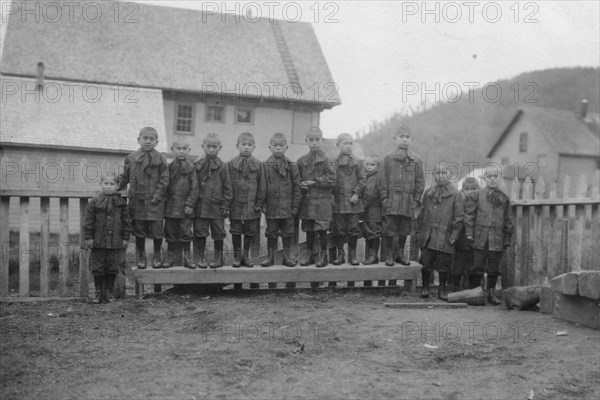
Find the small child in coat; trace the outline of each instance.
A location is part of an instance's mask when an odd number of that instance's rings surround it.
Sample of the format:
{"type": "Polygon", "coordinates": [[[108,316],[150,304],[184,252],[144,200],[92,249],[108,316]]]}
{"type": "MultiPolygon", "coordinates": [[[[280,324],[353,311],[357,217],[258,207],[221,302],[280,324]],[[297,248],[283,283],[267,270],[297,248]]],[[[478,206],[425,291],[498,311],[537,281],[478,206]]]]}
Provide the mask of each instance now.
{"type": "Polygon", "coordinates": [[[282,237],[283,251],[283,265],[293,267],[297,264],[290,256],[291,242],[294,230],[294,217],[298,215],[300,204],[300,179],[297,164],[284,156],[288,148],[286,137],[281,133],[276,133],[271,137],[269,147],[272,153],[271,157],[263,163],[264,179],[266,190],[266,195],[264,211],[267,225],[266,231],[268,256],[260,265],[267,267],[274,265],[274,256],[278,242],[278,237],[282,237]]]}
{"type": "Polygon", "coordinates": [[[174,138],[171,149],[175,158],[169,165],[169,185],[167,189],[167,196],[164,230],[166,240],[168,244],[168,256],[161,266],[169,269],[174,263],[190,269],[197,268],[190,255],[190,246],[193,239],[193,216],[199,193],[197,177],[194,165],[187,158],[190,151],[189,141],[179,138],[174,138]]]}
{"type": "MultiPolygon", "coordinates": [[[[455,243],[456,252],[452,274],[453,276],[453,286],[456,291],[460,291],[463,285],[471,289],[475,288],[481,284],[474,275],[472,280],[469,278],[473,269],[474,257],[474,251],[471,243],[467,243],[466,236],[466,228],[464,224],[456,244],[455,243]],[[461,286],[461,278],[466,277],[467,282],[461,286]]],[[[466,212],[467,201],[479,190],[480,186],[478,180],[472,177],[468,177],[463,180],[461,192],[463,198],[463,202],[466,212]]]]}
{"type": "Polygon", "coordinates": [[[232,238],[234,253],[233,267],[237,268],[241,266],[251,268],[253,264],[250,258],[250,254],[253,238],[259,230],[261,211],[263,206],[265,189],[263,175],[263,167],[261,162],[251,155],[255,147],[255,140],[252,134],[245,132],[239,135],[236,146],[240,154],[227,163],[227,169],[231,181],[233,197],[230,213],[230,231],[232,238]],[[243,255],[241,255],[242,235],[244,239],[243,255]]]}
{"type": "Polygon", "coordinates": [[[440,164],[436,164],[434,171],[434,185],[427,189],[423,196],[421,212],[418,219],[420,228],[419,239],[419,246],[421,250],[423,291],[420,297],[429,298],[430,273],[434,270],[438,271],[439,277],[438,298],[447,301],[446,284],[455,250],[454,245],[459,236],[463,224],[464,210],[462,195],[452,184],[448,179],[446,168],[440,164]]]}
{"type": "Polygon", "coordinates": [[[223,243],[226,236],[224,219],[228,217],[233,194],[226,164],[217,156],[222,147],[219,136],[214,133],[210,133],[204,138],[202,147],[205,154],[194,162],[198,182],[199,194],[195,209],[194,228],[194,252],[195,262],[198,268],[204,269],[208,267],[213,268],[219,268],[223,266],[223,243]],[[214,242],[214,260],[208,265],[205,256],[206,240],[210,233],[214,242]]]}
{"type": "Polygon", "coordinates": [[[484,174],[484,179],[486,186],[476,193],[467,201],[465,221],[467,241],[472,242],[474,250],[474,267],[469,280],[475,282],[479,282],[487,271],[487,287],[483,287],[486,299],[490,303],[496,305],[501,303],[495,293],[497,279],[500,274],[500,261],[504,250],[510,247],[514,226],[510,212],[510,198],[506,191],[496,168],[487,168],[484,174]]]}
{"type": "Polygon", "coordinates": [[[154,248],[152,264],[153,268],[161,268],[161,259],[160,254],[163,236],[163,225],[165,205],[165,193],[169,183],[169,173],[167,159],[155,149],[158,142],[158,132],[153,127],[146,127],[141,129],[137,140],[140,145],[140,149],[128,155],[125,159],[123,172],[120,177],[120,185],[118,190],[124,190],[129,183],[128,195],[129,199],[129,211],[132,224],[132,232],[136,239],[136,247],[137,269],[146,269],[145,239],[149,238],[153,239],[154,248]]]}
{"type": "Polygon", "coordinates": [[[363,205],[365,210],[362,216],[362,233],[366,243],[364,265],[379,264],[379,255],[380,241],[382,233],[382,210],[381,199],[378,184],[378,175],[381,159],[377,154],[372,154],[366,157],[364,162],[366,173],[366,183],[362,198],[363,205]]]}
{"type": "Polygon", "coordinates": [[[87,248],[91,248],[90,267],[94,279],[95,293],[94,303],[109,303],[107,293],[112,291],[119,266],[123,260],[123,249],[127,247],[131,231],[131,227],[127,203],[116,190],[119,183],[119,176],[113,172],[107,172],[102,176],[100,185],[103,192],[91,200],[86,207],[83,225],[83,236],[87,248]]]}
{"type": "Polygon", "coordinates": [[[307,132],[305,140],[309,148],[309,153],[299,158],[297,162],[301,180],[300,187],[302,194],[302,201],[299,216],[302,220],[302,229],[306,234],[306,242],[309,255],[300,263],[303,267],[316,263],[316,267],[326,267],[328,263],[328,239],[327,232],[331,225],[332,213],[332,189],[336,182],[336,172],[334,164],[322,149],[323,135],[321,130],[317,127],[313,127],[307,132]],[[314,254],[314,242],[318,234],[321,252],[314,254]]]}
{"type": "Polygon", "coordinates": [[[394,237],[398,236],[397,248],[400,254],[400,265],[410,265],[404,255],[404,250],[406,239],[411,230],[411,222],[414,211],[418,206],[424,190],[424,170],[421,158],[409,149],[413,140],[410,128],[406,126],[400,126],[393,136],[397,147],[385,156],[380,171],[380,191],[382,200],[384,220],[383,227],[383,233],[385,241],[386,257],[386,266],[394,266],[394,248],[393,243],[394,237]]]}
{"type": "Polygon", "coordinates": [[[360,265],[356,255],[357,240],[361,234],[359,226],[359,218],[364,209],[361,198],[366,182],[366,172],[362,161],[352,154],[354,141],[352,136],[346,133],[341,133],[336,140],[339,153],[333,160],[337,177],[333,192],[334,196],[333,215],[333,234],[337,248],[337,258],[333,261],[333,265],[340,265],[346,262],[343,247],[346,241],[348,244],[348,260],[351,265],[360,265]]]}

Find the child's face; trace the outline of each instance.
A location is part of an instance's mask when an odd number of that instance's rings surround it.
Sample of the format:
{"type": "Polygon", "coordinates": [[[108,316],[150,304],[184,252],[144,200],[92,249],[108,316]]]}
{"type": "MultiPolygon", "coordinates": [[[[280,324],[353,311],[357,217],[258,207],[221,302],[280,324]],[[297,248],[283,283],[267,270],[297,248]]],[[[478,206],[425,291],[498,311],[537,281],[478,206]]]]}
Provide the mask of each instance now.
{"type": "Polygon", "coordinates": [[[272,153],[275,157],[281,157],[284,155],[288,148],[285,141],[272,141],[269,147],[272,153]]]}
{"type": "Polygon", "coordinates": [[[181,160],[185,160],[190,151],[190,147],[186,144],[176,144],[171,148],[172,152],[176,159],[181,160]]]}
{"type": "Polygon", "coordinates": [[[377,163],[372,159],[368,158],[365,161],[365,169],[367,173],[370,173],[376,171],[377,167],[377,163]]]}
{"type": "Polygon", "coordinates": [[[463,185],[462,191],[466,198],[467,197],[471,197],[478,189],[473,185],[469,185],[465,186],[463,185]]]}
{"type": "Polygon", "coordinates": [[[253,141],[246,139],[244,139],[238,143],[236,147],[242,156],[250,156],[252,153],[255,147],[255,145],[253,141]]]}
{"type": "Polygon", "coordinates": [[[394,141],[398,147],[408,149],[412,143],[413,139],[409,134],[402,134],[394,136],[394,141]]]}
{"type": "Polygon", "coordinates": [[[337,144],[341,154],[347,155],[351,155],[352,154],[353,146],[353,140],[350,138],[344,138],[342,141],[337,144]]]}
{"type": "Polygon", "coordinates": [[[312,136],[307,136],[305,140],[309,147],[310,152],[311,151],[316,151],[320,149],[321,149],[322,143],[323,140],[321,136],[316,136],[310,135],[312,136]]]}
{"type": "Polygon", "coordinates": [[[139,136],[137,140],[143,151],[150,151],[155,148],[158,142],[158,140],[155,135],[151,134],[148,134],[144,133],[139,136]]]}
{"type": "Polygon", "coordinates": [[[223,146],[219,142],[212,140],[207,140],[202,146],[203,149],[207,157],[216,157],[223,146]]]}
{"type": "Polygon", "coordinates": [[[434,178],[435,182],[442,185],[448,183],[449,181],[445,170],[437,170],[432,174],[434,174],[434,178]]]}
{"type": "Polygon", "coordinates": [[[494,169],[485,172],[484,177],[483,177],[488,187],[494,188],[498,186],[500,182],[500,180],[498,172],[494,169]]]}
{"type": "Polygon", "coordinates": [[[113,176],[110,176],[103,178],[100,184],[102,192],[105,194],[110,195],[115,193],[116,192],[117,184],[113,176]]]}

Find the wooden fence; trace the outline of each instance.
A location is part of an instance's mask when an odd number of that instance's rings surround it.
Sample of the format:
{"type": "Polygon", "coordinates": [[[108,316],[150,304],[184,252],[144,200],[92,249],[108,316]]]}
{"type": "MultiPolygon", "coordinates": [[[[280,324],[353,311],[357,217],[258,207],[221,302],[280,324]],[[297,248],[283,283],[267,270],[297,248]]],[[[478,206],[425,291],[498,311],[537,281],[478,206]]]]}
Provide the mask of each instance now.
{"type": "Polygon", "coordinates": [[[600,242],[599,233],[600,221],[598,211],[600,200],[599,189],[600,171],[596,170],[592,182],[588,183],[583,174],[574,185],[568,175],[562,183],[563,193],[557,193],[557,185],[555,181],[548,188],[542,177],[536,183],[527,178],[522,185],[518,180],[513,181],[510,188],[512,211],[515,224],[515,232],[513,238],[513,246],[507,251],[503,268],[502,286],[506,287],[523,285],[542,284],[563,273],[581,270],[600,269],[600,242]]]}

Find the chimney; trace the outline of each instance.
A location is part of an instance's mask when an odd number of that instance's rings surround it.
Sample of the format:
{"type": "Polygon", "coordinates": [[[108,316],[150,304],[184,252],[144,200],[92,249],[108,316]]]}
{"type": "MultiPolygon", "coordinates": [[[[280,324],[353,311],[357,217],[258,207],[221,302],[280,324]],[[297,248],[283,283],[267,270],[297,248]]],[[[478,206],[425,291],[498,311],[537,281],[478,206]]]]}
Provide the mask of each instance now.
{"type": "Polygon", "coordinates": [[[581,104],[579,116],[582,120],[585,120],[587,116],[588,106],[588,100],[586,99],[582,99],[581,104]]]}
{"type": "Polygon", "coordinates": [[[43,89],[44,83],[44,72],[45,66],[44,68],[44,63],[40,61],[37,65],[37,76],[36,89],[41,90],[43,89]]]}

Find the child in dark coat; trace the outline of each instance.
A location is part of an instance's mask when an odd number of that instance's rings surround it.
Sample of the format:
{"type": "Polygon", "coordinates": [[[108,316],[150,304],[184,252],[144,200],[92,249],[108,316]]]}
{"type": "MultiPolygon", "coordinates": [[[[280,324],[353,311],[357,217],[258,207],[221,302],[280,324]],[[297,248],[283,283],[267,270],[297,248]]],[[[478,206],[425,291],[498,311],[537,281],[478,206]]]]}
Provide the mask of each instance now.
{"type": "Polygon", "coordinates": [[[140,145],[140,149],[128,155],[125,159],[123,172],[120,177],[120,185],[118,190],[125,189],[129,183],[129,211],[132,222],[132,232],[136,239],[136,247],[137,269],[146,269],[145,238],[153,239],[154,249],[152,267],[161,268],[161,259],[160,254],[163,236],[163,224],[165,204],[165,193],[169,183],[169,173],[167,160],[164,156],[154,149],[158,142],[158,132],[153,127],[144,127],[140,132],[137,140],[140,145]]]}
{"type": "Polygon", "coordinates": [[[382,231],[382,210],[381,199],[378,184],[378,175],[381,159],[377,154],[371,154],[365,159],[366,183],[362,198],[363,205],[365,210],[362,216],[362,233],[365,239],[366,244],[364,265],[379,264],[379,255],[380,242],[382,231]]]}
{"type": "Polygon", "coordinates": [[[252,134],[245,132],[238,136],[237,147],[240,154],[227,163],[227,168],[231,181],[233,197],[230,213],[230,231],[232,238],[234,253],[234,261],[232,266],[236,268],[242,266],[250,268],[254,266],[250,258],[250,251],[254,235],[259,231],[260,217],[264,201],[265,191],[263,167],[261,162],[251,155],[255,147],[255,140],[252,134]],[[240,259],[241,251],[241,236],[244,236],[243,254],[240,259]]]}
{"type": "Polygon", "coordinates": [[[334,265],[342,265],[345,261],[343,246],[346,241],[348,244],[348,260],[351,265],[359,265],[356,253],[357,240],[360,235],[359,220],[360,215],[364,210],[361,198],[366,182],[366,174],[362,160],[354,156],[352,151],[354,142],[353,137],[345,132],[337,137],[337,146],[340,152],[333,160],[336,171],[336,183],[333,191],[334,195],[333,218],[333,233],[338,250],[337,257],[333,262],[334,265]]]}
{"type": "Polygon", "coordinates": [[[198,199],[198,183],[194,164],[186,159],[190,151],[189,143],[185,140],[180,138],[174,138],[171,149],[175,158],[169,165],[170,182],[167,191],[167,198],[164,229],[166,240],[168,244],[168,256],[166,262],[161,265],[165,268],[173,267],[173,263],[195,270],[196,266],[190,256],[190,245],[194,237],[192,229],[194,209],[198,199]]]}
{"type": "MultiPolygon", "coordinates": [[[[480,285],[479,281],[475,282],[476,277],[473,275],[474,280],[469,280],[469,277],[473,269],[474,257],[474,251],[471,243],[468,243],[466,239],[466,228],[464,224],[456,244],[455,243],[456,253],[452,272],[453,278],[453,286],[456,291],[460,291],[463,286],[468,286],[469,289],[473,289],[480,285]],[[461,278],[466,277],[467,282],[461,285],[461,278]]],[[[463,202],[466,212],[467,200],[469,199],[479,190],[480,186],[478,180],[472,177],[468,177],[463,180],[461,192],[463,198],[463,202]]]]}
{"type": "Polygon", "coordinates": [[[474,267],[469,280],[478,283],[487,271],[487,285],[484,289],[486,300],[490,303],[496,305],[501,303],[495,293],[497,279],[500,274],[500,262],[503,251],[510,247],[514,226],[510,212],[510,199],[506,191],[496,168],[488,168],[483,175],[486,186],[474,194],[467,202],[465,221],[467,241],[472,242],[474,250],[474,267]]]}
{"type": "Polygon", "coordinates": [[[131,231],[131,227],[127,203],[116,191],[119,181],[118,175],[113,172],[108,172],[102,176],[100,185],[103,192],[91,200],[86,207],[83,225],[83,236],[87,248],[91,248],[90,267],[94,279],[95,293],[94,303],[109,303],[107,293],[112,291],[119,265],[123,260],[123,249],[127,247],[131,231]]]}
{"type": "Polygon", "coordinates": [[[334,164],[322,149],[323,135],[321,130],[317,127],[313,127],[307,132],[305,140],[309,147],[309,153],[299,158],[297,162],[301,180],[300,187],[302,194],[302,202],[299,216],[302,220],[302,228],[306,235],[306,242],[309,255],[301,263],[302,267],[316,263],[317,268],[327,266],[328,241],[327,230],[331,227],[332,211],[332,189],[336,181],[336,173],[334,164]],[[314,254],[314,242],[317,235],[319,236],[320,250],[318,254],[314,254]]]}
{"type": "Polygon", "coordinates": [[[385,156],[380,171],[380,189],[384,215],[383,234],[385,239],[386,259],[386,266],[394,266],[393,241],[395,236],[399,237],[397,249],[400,253],[400,265],[410,265],[404,255],[404,249],[406,238],[410,233],[413,213],[418,206],[424,190],[424,168],[420,157],[410,150],[412,139],[410,128],[402,126],[395,132],[394,137],[397,147],[385,156]]]}
{"type": "Polygon", "coordinates": [[[271,138],[269,147],[272,153],[271,157],[263,163],[264,175],[264,180],[266,188],[266,195],[264,211],[266,218],[267,228],[265,234],[267,241],[268,256],[261,264],[264,268],[274,265],[274,255],[277,248],[278,237],[281,236],[283,247],[283,266],[294,267],[296,263],[290,256],[291,242],[294,230],[294,217],[298,215],[300,204],[300,179],[297,165],[285,156],[288,147],[286,137],[281,133],[275,133],[271,138]]]}
{"type": "Polygon", "coordinates": [[[211,268],[219,268],[223,266],[223,242],[226,236],[224,219],[228,217],[232,198],[232,188],[226,164],[217,156],[222,147],[220,139],[216,133],[210,133],[204,138],[202,147],[205,154],[194,162],[198,182],[199,194],[195,212],[194,225],[194,255],[196,264],[200,269],[211,268]],[[214,261],[208,265],[205,257],[206,239],[210,233],[214,242],[214,261]]]}

